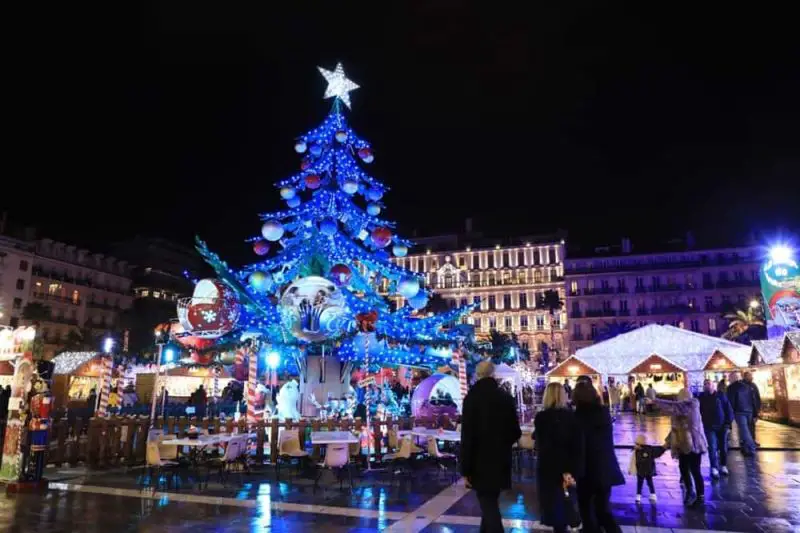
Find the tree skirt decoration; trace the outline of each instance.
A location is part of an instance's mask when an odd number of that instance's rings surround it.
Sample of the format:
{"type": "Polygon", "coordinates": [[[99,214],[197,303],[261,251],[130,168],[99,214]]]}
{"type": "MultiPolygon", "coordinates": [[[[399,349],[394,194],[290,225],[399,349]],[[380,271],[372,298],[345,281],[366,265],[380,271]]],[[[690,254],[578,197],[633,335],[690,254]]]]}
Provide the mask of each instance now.
{"type": "Polygon", "coordinates": [[[463,400],[458,379],[450,375],[438,373],[430,376],[421,382],[414,391],[411,401],[412,416],[419,418],[437,417],[442,415],[455,416],[461,413],[460,406],[463,400]]]}

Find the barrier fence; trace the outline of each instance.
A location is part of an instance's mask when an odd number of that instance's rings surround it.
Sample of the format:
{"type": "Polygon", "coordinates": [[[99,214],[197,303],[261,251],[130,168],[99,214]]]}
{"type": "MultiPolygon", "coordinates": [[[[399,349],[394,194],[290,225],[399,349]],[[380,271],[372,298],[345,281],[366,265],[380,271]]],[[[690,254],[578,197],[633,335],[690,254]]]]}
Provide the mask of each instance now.
{"type": "MultiPolygon", "coordinates": [[[[114,416],[106,418],[97,418],[53,421],[46,462],[55,466],[84,464],[93,468],[140,465],[145,462],[147,436],[150,424],[148,416],[114,416]]],[[[294,420],[288,419],[282,423],[277,420],[257,422],[250,432],[256,432],[254,460],[257,464],[262,464],[270,458],[278,456],[278,436],[282,429],[298,429],[301,443],[304,449],[310,444],[310,431],[355,431],[361,434],[364,428],[362,420],[294,420]]],[[[207,418],[200,420],[193,417],[157,417],[154,427],[183,438],[190,426],[218,434],[224,428],[229,434],[235,430],[243,434],[248,427],[244,417],[237,422],[230,418],[223,422],[218,418],[207,418]]],[[[413,417],[371,422],[370,449],[374,449],[373,456],[380,462],[383,452],[382,441],[386,428],[397,424],[401,430],[417,427],[453,429],[457,427],[458,420],[443,416],[436,418],[417,419],[413,417]],[[379,438],[376,446],[374,438],[379,438]]],[[[318,459],[320,455],[320,446],[312,446],[312,459],[318,459]]]]}

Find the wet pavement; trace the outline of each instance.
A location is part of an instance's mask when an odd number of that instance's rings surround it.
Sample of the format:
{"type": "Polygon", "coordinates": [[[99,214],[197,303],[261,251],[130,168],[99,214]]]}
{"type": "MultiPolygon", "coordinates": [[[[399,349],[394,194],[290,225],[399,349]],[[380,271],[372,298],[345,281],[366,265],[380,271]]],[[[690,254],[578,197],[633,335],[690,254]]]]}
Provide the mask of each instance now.
{"type": "MultiPolygon", "coordinates": [[[[212,479],[205,491],[191,485],[191,476],[184,472],[182,488],[163,493],[141,489],[143,470],[90,472],[82,468],[65,468],[50,471],[51,490],[41,495],[22,495],[0,498],[0,531],[15,533],[33,531],[45,533],[73,531],[90,532],[215,532],[314,531],[319,533],[353,531],[416,531],[457,533],[478,530],[480,512],[475,495],[433,466],[421,466],[412,476],[392,482],[386,471],[357,477],[353,493],[327,473],[316,491],[311,480],[298,477],[276,481],[271,468],[240,479],[234,475],[226,487],[212,479]]],[[[736,451],[729,457],[730,476],[714,483],[708,477],[708,465],[704,459],[703,471],[706,477],[706,505],[699,509],[686,509],[682,504],[677,465],[667,454],[659,460],[659,475],[655,480],[658,503],[646,503],[635,504],[635,481],[629,477],[626,485],[615,489],[612,496],[613,512],[626,531],[686,533],[699,530],[773,532],[800,531],[800,451],[762,451],[754,459],[745,459],[736,451]]],[[[538,530],[539,509],[531,464],[515,475],[514,488],[501,496],[501,508],[508,531],[538,530]]],[[[625,417],[617,422],[618,459],[626,471],[631,451],[627,447],[640,432],[648,433],[650,442],[659,442],[669,429],[667,419],[625,417]]],[[[763,447],[797,447],[797,429],[760,422],[763,447]]]]}

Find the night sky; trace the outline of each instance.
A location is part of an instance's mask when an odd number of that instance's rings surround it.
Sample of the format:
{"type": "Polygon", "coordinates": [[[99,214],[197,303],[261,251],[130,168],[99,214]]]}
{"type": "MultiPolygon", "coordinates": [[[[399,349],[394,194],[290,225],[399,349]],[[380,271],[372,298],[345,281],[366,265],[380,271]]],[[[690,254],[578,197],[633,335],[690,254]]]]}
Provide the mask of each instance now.
{"type": "Polygon", "coordinates": [[[95,6],[63,5],[43,16],[20,16],[15,26],[22,30],[7,85],[13,80],[6,125],[12,136],[0,204],[14,225],[36,224],[40,234],[97,247],[142,233],[188,242],[197,233],[228,257],[249,258],[243,239],[259,233],[258,214],[283,206],[273,185],[299,168],[292,140],[322,121],[332,102],[321,99],[326,85],[315,66],[332,69],[338,60],[361,89],[352,93],[351,125],[376,148],[372,174],[391,187],[386,212],[407,236],[456,231],[472,216],[476,228],[495,235],[520,235],[566,229],[574,242],[615,242],[624,234],[639,242],[683,235],[686,230],[718,239],[800,225],[800,45],[792,17],[758,4],[679,8],[680,4],[614,3],[578,1],[525,3],[412,0],[388,2],[305,2],[293,12],[276,2],[260,2],[258,9],[218,1],[213,9],[201,2],[95,6]]]}

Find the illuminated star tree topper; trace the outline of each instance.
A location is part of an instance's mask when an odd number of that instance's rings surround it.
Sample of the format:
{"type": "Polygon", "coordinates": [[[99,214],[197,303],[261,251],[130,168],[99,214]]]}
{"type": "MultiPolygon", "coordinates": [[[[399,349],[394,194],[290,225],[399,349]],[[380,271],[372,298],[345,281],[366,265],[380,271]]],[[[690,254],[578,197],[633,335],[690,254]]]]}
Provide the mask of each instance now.
{"type": "Polygon", "coordinates": [[[332,71],[319,67],[317,68],[326,80],[328,84],[324,97],[325,99],[332,98],[339,98],[349,109],[351,106],[349,92],[359,88],[360,86],[346,77],[341,63],[337,63],[336,68],[332,71]]]}

